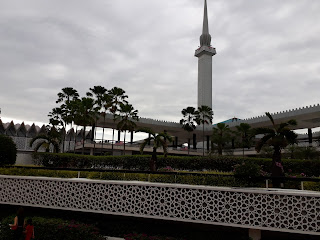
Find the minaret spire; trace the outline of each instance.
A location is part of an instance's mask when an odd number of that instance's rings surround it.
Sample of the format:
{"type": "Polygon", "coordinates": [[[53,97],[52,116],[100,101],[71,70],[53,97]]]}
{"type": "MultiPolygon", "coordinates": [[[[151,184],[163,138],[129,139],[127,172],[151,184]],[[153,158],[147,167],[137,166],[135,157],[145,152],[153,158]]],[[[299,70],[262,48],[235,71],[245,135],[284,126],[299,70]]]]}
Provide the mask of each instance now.
{"type": "Polygon", "coordinates": [[[200,46],[195,52],[195,56],[198,57],[198,107],[205,106],[212,108],[212,58],[216,53],[215,48],[211,47],[211,37],[209,33],[208,21],[207,6],[207,1],[205,0],[204,3],[204,7],[203,26],[202,33],[200,37],[200,46]]]}
{"type": "Polygon", "coordinates": [[[207,1],[205,0],[204,5],[204,11],[203,24],[202,35],[200,37],[200,46],[210,46],[211,42],[211,37],[209,33],[208,23],[207,6],[207,1]]]}
{"type": "Polygon", "coordinates": [[[207,1],[205,0],[204,7],[204,14],[203,25],[203,29],[202,34],[209,34],[208,23],[207,8],[207,1]]]}

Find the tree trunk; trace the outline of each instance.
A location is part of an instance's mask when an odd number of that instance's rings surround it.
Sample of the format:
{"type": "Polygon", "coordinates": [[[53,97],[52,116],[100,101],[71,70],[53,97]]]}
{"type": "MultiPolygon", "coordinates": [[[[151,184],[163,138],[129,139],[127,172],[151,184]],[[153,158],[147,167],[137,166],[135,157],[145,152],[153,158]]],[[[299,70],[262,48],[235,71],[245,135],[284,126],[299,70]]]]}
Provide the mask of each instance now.
{"type": "MultiPolygon", "coordinates": [[[[281,148],[277,146],[274,146],[274,151],[272,159],[272,163],[271,176],[274,177],[280,177],[284,176],[284,173],[281,161],[281,148]]],[[[281,187],[281,184],[283,184],[283,181],[279,180],[273,180],[273,187],[277,187],[275,188],[281,187]]]]}
{"type": "MultiPolygon", "coordinates": [[[[64,153],[65,145],[65,141],[66,135],[65,133],[63,137],[62,151],[62,153],[64,153]]],[[[66,127],[66,123],[64,123],[64,130],[66,134],[66,127]]]]}
{"type": "Polygon", "coordinates": [[[222,145],[220,144],[218,144],[218,155],[222,155],[222,145]]]}
{"type": "Polygon", "coordinates": [[[93,155],[95,155],[95,148],[96,140],[95,142],[96,136],[96,124],[95,122],[93,127],[92,125],[93,132],[92,130],[93,138],[91,139],[94,143],[93,152],[93,155]]]}
{"type": "Polygon", "coordinates": [[[102,140],[101,153],[100,155],[102,155],[103,151],[104,137],[104,132],[105,118],[105,113],[104,115],[104,122],[103,127],[102,140]]]}
{"type": "Polygon", "coordinates": [[[204,155],[204,120],[203,123],[203,147],[202,145],[203,149],[203,157],[204,155]]]}
{"type": "Polygon", "coordinates": [[[150,171],[154,171],[152,172],[156,171],[157,167],[157,158],[156,149],[157,148],[153,147],[153,152],[151,157],[150,166],[150,171]]]}
{"type": "MultiPolygon", "coordinates": [[[[71,133],[70,136],[68,146],[68,152],[70,152],[71,136],[71,133]]],[[[71,125],[70,132],[72,128],[72,123],[71,121],[71,125]]]]}
{"type": "Polygon", "coordinates": [[[85,134],[86,126],[84,126],[83,136],[82,149],[82,155],[84,155],[84,151],[85,139],[85,134]]]}
{"type": "Polygon", "coordinates": [[[190,153],[190,141],[191,141],[189,137],[188,139],[188,156],[190,153]]]}
{"type": "Polygon", "coordinates": [[[113,156],[114,144],[114,129],[113,127],[112,140],[112,154],[113,156]]]}
{"type": "Polygon", "coordinates": [[[74,142],[74,153],[75,155],[76,144],[77,134],[77,130],[78,126],[77,124],[76,128],[74,142]]]}
{"type": "Polygon", "coordinates": [[[124,148],[123,148],[124,150],[124,154],[122,155],[125,155],[125,147],[126,135],[126,131],[124,131],[124,148]]]}

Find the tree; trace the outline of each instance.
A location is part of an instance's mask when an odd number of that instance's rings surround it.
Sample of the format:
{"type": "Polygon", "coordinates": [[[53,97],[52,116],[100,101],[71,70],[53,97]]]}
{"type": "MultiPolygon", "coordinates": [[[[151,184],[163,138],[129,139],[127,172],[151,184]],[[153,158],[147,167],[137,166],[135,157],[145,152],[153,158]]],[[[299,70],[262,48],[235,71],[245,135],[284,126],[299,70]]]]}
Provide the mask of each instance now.
{"type": "Polygon", "coordinates": [[[218,150],[218,154],[221,155],[222,155],[223,148],[224,148],[227,143],[231,141],[232,136],[232,132],[228,125],[227,125],[224,123],[219,123],[218,122],[217,127],[213,127],[213,133],[211,137],[211,142],[217,144],[218,150]]]}
{"type": "Polygon", "coordinates": [[[284,176],[281,160],[281,149],[285,148],[287,145],[296,143],[297,134],[290,130],[288,126],[296,126],[297,124],[296,120],[292,119],[284,123],[279,123],[281,124],[276,125],[273,118],[269,112],[266,112],[266,115],[270,120],[272,124],[272,128],[257,128],[253,131],[255,135],[263,134],[264,135],[257,143],[255,149],[259,153],[263,146],[266,144],[273,148],[272,165],[272,176],[284,176]]]}
{"type": "MultiPolygon", "coordinates": [[[[64,87],[66,88],[62,88],[61,92],[58,93],[58,98],[56,101],[56,103],[62,103],[62,105],[60,107],[62,116],[64,123],[64,129],[66,129],[66,125],[69,124],[71,124],[71,129],[72,127],[72,123],[74,120],[73,112],[71,110],[70,106],[70,102],[74,100],[79,98],[79,94],[78,94],[77,90],[71,87],[64,87]]],[[[64,135],[63,142],[63,152],[64,150],[65,136],[64,135]]],[[[70,140],[72,139],[69,139],[69,151],[70,149],[70,140]]]]}
{"type": "Polygon", "coordinates": [[[138,132],[144,132],[149,134],[149,137],[145,139],[144,140],[141,144],[140,146],[140,150],[141,154],[143,154],[143,150],[146,145],[150,142],[153,141],[153,150],[152,155],[150,161],[150,170],[152,171],[156,171],[157,167],[157,148],[162,147],[163,149],[164,154],[166,157],[167,152],[168,144],[167,146],[167,141],[172,142],[172,137],[167,134],[166,132],[158,133],[158,134],[153,131],[152,129],[148,128],[142,128],[137,131],[138,132]]]}
{"type": "MultiPolygon", "coordinates": [[[[104,102],[105,96],[107,92],[107,89],[101,86],[95,86],[92,88],[90,88],[90,92],[88,92],[85,94],[89,97],[94,97],[94,101],[96,108],[100,110],[103,108],[104,108],[104,102]]],[[[97,114],[94,124],[92,128],[92,133],[94,133],[94,140],[96,137],[96,124],[98,119],[100,115],[97,114]]],[[[94,142],[93,155],[95,151],[95,140],[94,142]]],[[[104,133],[104,128],[103,130],[103,135],[104,133]]],[[[102,146],[103,148],[103,145],[102,146]]]]}
{"type": "Polygon", "coordinates": [[[204,125],[207,124],[212,123],[213,116],[213,112],[211,108],[207,106],[203,105],[202,106],[197,108],[199,109],[196,112],[196,121],[198,125],[201,125],[202,123],[203,133],[203,157],[204,155],[204,125]]]}
{"type": "Polygon", "coordinates": [[[139,121],[138,112],[138,110],[134,110],[133,106],[130,104],[125,104],[121,103],[120,106],[120,115],[119,115],[115,118],[119,118],[119,121],[117,125],[117,129],[121,131],[124,131],[124,156],[125,154],[125,149],[126,135],[126,131],[132,131],[135,129],[136,125],[137,124],[133,121],[139,121]]]}
{"type": "Polygon", "coordinates": [[[43,134],[33,137],[29,144],[31,148],[36,141],[36,145],[34,147],[34,151],[36,152],[42,147],[44,147],[46,152],[48,152],[50,151],[50,147],[52,146],[53,152],[56,153],[60,152],[60,144],[62,140],[61,133],[57,130],[55,126],[48,126],[50,125],[46,126],[47,130],[47,134],[43,134]]]}
{"type": "MultiPolygon", "coordinates": [[[[126,99],[129,97],[126,94],[125,96],[125,91],[122,89],[117,87],[113,87],[112,89],[108,91],[108,93],[110,97],[110,102],[107,106],[112,114],[114,122],[116,122],[116,117],[118,112],[120,108],[120,103],[124,104],[128,103],[126,99]]],[[[112,140],[112,150],[113,152],[114,142],[114,129],[113,127],[112,140]]]]}
{"type": "Polygon", "coordinates": [[[104,140],[104,135],[105,129],[104,124],[105,126],[106,113],[109,108],[111,105],[111,100],[112,100],[111,96],[107,93],[103,95],[102,100],[103,110],[102,112],[104,121],[103,119],[103,125],[102,140],[101,153],[102,155],[104,140]]]}
{"type": "Polygon", "coordinates": [[[98,113],[98,109],[99,108],[95,107],[94,101],[92,98],[88,97],[82,97],[80,100],[76,99],[73,104],[75,116],[75,123],[78,125],[83,126],[83,131],[82,150],[82,154],[84,154],[84,150],[85,136],[86,126],[89,126],[93,124],[98,113]]]}
{"type": "Polygon", "coordinates": [[[17,150],[16,144],[14,142],[11,137],[1,134],[0,135],[0,166],[3,165],[9,164],[11,165],[15,164],[16,160],[17,150]]]}
{"type": "Polygon", "coordinates": [[[188,132],[188,154],[189,156],[190,148],[190,133],[193,132],[194,129],[196,129],[196,124],[195,126],[196,120],[196,112],[194,107],[188,107],[184,109],[181,112],[183,116],[184,117],[180,120],[180,124],[181,124],[183,129],[188,132]]]}
{"type": "MultiPolygon", "coordinates": [[[[65,129],[66,125],[68,116],[67,117],[66,111],[64,105],[66,104],[62,104],[60,109],[59,107],[53,108],[51,112],[49,112],[48,117],[50,117],[49,120],[49,124],[53,126],[58,132],[60,129],[61,133],[63,133],[62,129],[66,130],[65,129]]],[[[65,134],[63,134],[62,140],[63,138],[62,149],[62,153],[64,150],[65,138],[65,134]]]]}
{"type": "Polygon", "coordinates": [[[236,126],[238,132],[241,138],[241,146],[243,150],[243,158],[244,156],[244,148],[250,148],[252,143],[252,138],[255,136],[252,133],[250,124],[244,123],[240,123],[240,125],[238,126],[236,126]]]}

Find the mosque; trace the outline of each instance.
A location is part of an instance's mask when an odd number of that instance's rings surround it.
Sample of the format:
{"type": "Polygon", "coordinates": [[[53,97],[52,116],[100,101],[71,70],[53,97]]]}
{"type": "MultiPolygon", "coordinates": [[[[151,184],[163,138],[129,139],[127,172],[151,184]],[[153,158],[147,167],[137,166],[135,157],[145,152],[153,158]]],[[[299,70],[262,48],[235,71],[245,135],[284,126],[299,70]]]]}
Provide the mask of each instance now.
{"type": "MultiPolygon", "coordinates": [[[[198,107],[205,105],[212,108],[212,58],[216,53],[216,49],[211,46],[211,37],[209,33],[207,6],[206,0],[204,2],[204,12],[202,33],[200,37],[200,47],[195,50],[195,55],[198,59],[198,107]]],[[[276,124],[282,122],[292,119],[297,119],[298,125],[293,129],[308,129],[308,134],[301,134],[297,137],[300,141],[308,145],[318,146],[320,144],[313,141],[320,136],[319,132],[313,133],[311,129],[320,127],[320,104],[304,107],[271,114],[276,124]]],[[[173,137],[174,141],[169,148],[169,153],[174,154],[186,154],[185,149],[178,148],[184,143],[186,143],[189,137],[188,133],[182,129],[180,123],[144,118],[140,118],[137,127],[147,127],[152,129],[156,132],[166,132],[173,137]]],[[[5,134],[11,136],[16,143],[21,156],[24,154],[28,154],[33,151],[28,144],[33,137],[46,132],[45,126],[39,127],[40,126],[31,125],[8,123],[2,123],[0,118],[0,134],[5,134]]],[[[210,143],[210,137],[212,133],[212,126],[207,125],[204,132],[206,142],[202,142],[203,128],[198,126],[192,133],[192,148],[191,155],[201,155],[204,147],[209,153],[210,143]]],[[[240,120],[235,118],[225,121],[233,131],[241,123],[246,123],[250,124],[252,128],[261,127],[271,127],[269,119],[265,116],[258,116],[253,118],[240,120]]],[[[66,134],[65,151],[70,152],[81,152],[82,148],[81,142],[83,130],[78,130],[70,129],[66,134]]],[[[85,150],[87,154],[93,154],[93,148],[98,149],[97,152],[105,153],[111,151],[111,143],[107,142],[103,144],[101,142],[94,143],[92,131],[85,132],[86,139],[85,146],[85,150]]],[[[116,124],[114,122],[111,114],[107,114],[105,122],[102,118],[97,122],[97,127],[116,128],[116,124]]],[[[139,152],[139,144],[132,141],[134,132],[131,132],[130,140],[126,148],[126,154],[134,154],[139,152]]],[[[114,154],[121,154],[122,147],[115,144],[115,149],[114,154]]],[[[146,148],[145,152],[152,152],[151,146],[150,149],[146,148]]],[[[118,132],[118,142],[120,142],[120,132],[118,132]]]]}

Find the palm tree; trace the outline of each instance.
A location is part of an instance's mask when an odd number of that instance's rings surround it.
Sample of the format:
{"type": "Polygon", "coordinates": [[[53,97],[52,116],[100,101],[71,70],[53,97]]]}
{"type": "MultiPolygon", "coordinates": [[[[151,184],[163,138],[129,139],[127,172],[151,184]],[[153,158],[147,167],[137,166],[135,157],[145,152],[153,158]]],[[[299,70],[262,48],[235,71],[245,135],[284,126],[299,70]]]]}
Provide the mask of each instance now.
{"type": "Polygon", "coordinates": [[[107,109],[109,109],[111,105],[111,100],[112,100],[110,95],[107,93],[105,93],[102,97],[102,102],[103,110],[102,115],[103,113],[103,125],[102,140],[101,153],[102,155],[104,141],[104,137],[105,127],[104,128],[105,122],[107,109]]]}
{"type": "Polygon", "coordinates": [[[224,123],[219,123],[218,122],[217,127],[213,127],[213,133],[211,139],[212,143],[213,143],[217,144],[218,148],[218,154],[221,155],[222,155],[222,151],[224,146],[229,142],[231,141],[232,133],[231,128],[230,130],[229,126],[224,123]]]}
{"type": "Polygon", "coordinates": [[[196,112],[194,107],[188,107],[184,109],[181,112],[183,116],[184,117],[180,120],[180,124],[181,124],[183,129],[188,132],[188,154],[189,156],[190,148],[190,134],[195,128],[196,130],[196,124],[195,126],[196,120],[196,112]]]}
{"type": "Polygon", "coordinates": [[[33,137],[29,144],[31,148],[36,141],[37,142],[34,148],[35,152],[36,152],[41,148],[39,147],[44,147],[46,152],[49,152],[50,150],[50,146],[54,147],[53,148],[53,152],[55,153],[59,153],[60,149],[61,135],[53,125],[53,127],[47,126],[47,134],[43,134],[33,137]],[[38,140],[42,140],[41,141],[37,141],[38,140]]]}
{"type": "MultiPolygon", "coordinates": [[[[109,94],[111,99],[109,104],[108,107],[113,116],[113,119],[115,123],[117,114],[120,109],[120,105],[121,103],[123,104],[128,103],[126,99],[129,97],[126,94],[125,96],[125,91],[122,89],[117,87],[113,87],[112,89],[108,91],[108,95],[109,94]]],[[[113,127],[112,140],[112,150],[113,152],[114,140],[114,129],[113,127]]]]}
{"type": "MultiPolygon", "coordinates": [[[[104,101],[103,103],[104,97],[104,96],[107,92],[107,89],[101,86],[95,86],[92,88],[90,88],[90,92],[88,92],[85,94],[89,97],[95,97],[95,106],[99,109],[101,110],[104,106],[104,101]]],[[[92,127],[92,133],[94,133],[94,140],[96,137],[96,124],[100,114],[96,116],[95,121],[92,127]]],[[[95,151],[95,140],[94,142],[93,155],[95,151]]]]}
{"type": "Polygon", "coordinates": [[[167,134],[166,132],[158,133],[158,134],[153,131],[152,129],[148,128],[142,128],[137,131],[138,132],[144,132],[149,134],[149,137],[145,139],[144,140],[141,144],[140,146],[140,150],[141,154],[143,154],[143,150],[146,145],[150,142],[153,141],[153,149],[152,156],[150,160],[150,170],[152,171],[156,171],[157,167],[157,148],[162,147],[163,149],[164,154],[166,157],[168,145],[167,144],[167,140],[170,142],[172,142],[172,137],[167,134]]]}
{"type": "Polygon", "coordinates": [[[134,110],[133,106],[130,104],[122,104],[121,102],[120,107],[120,114],[117,118],[122,119],[118,122],[117,127],[117,129],[121,131],[124,131],[124,155],[125,153],[125,149],[126,135],[126,131],[132,131],[135,129],[136,125],[137,124],[133,121],[139,121],[138,112],[138,110],[134,110]]]}
{"type": "Polygon", "coordinates": [[[254,135],[263,134],[265,135],[257,142],[255,149],[259,153],[263,146],[266,144],[272,147],[274,151],[272,158],[272,176],[282,176],[284,175],[282,166],[281,161],[281,149],[285,148],[287,145],[296,143],[297,134],[290,130],[288,126],[296,126],[297,124],[296,120],[292,119],[284,123],[280,123],[279,125],[276,125],[273,118],[269,112],[266,112],[266,115],[270,120],[272,124],[272,128],[258,128],[254,129],[254,135]]]}
{"type": "Polygon", "coordinates": [[[213,112],[211,108],[207,106],[203,105],[202,106],[197,108],[199,109],[196,112],[196,121],[198,125],[202,124],[203,130],[203,157],[204,155],[204,125],[207,124],[212,123],[213,116],[213,112]]]}
{"type": "Polygon", "coordinates": [[[244,148],[248,148],[248,150],[251,146],[251,141],[254,136],[252,133],[250,124],[245,123],[240,123],[240,125],[238,126],[236,126],[238,132],[241,138],[241,144],[243,151],[243,158],[244,156],[244,148]]]}
{"type": "Polygon", "coordinates": [[[68,103],[72,100],[79,98],[79,94],[78,94],[77,90],[76,90],[71,87],[64,87],[66,88],[62,88],[62,92],[60,92],[56,95],[58,95],[58,100],[55,102],[58,103],[63,102],[68,103]]]}
{"type": "Polygon", "coordinates": [[[82,97],[81,100],[75,100],[74,103],[75,119],[75,123],[78,125],[83,126],[83,137],[82,150],[82,154],[84,154],[84,150],[85,136],[86,126],[89,126],[93,124],[95,120],[98,113],[98,108],[95,107],[93,99],[88,97],[82,97]]]}
{"type": "MultiPolygon", "coordinates": [[[[71,87],[64,87],[66,88],[62,88],[61,92],[58,93],[58,98],[56,102],[56,103],[60,103],[62,102],[64,103],[60,106],[61,110],[63,113],[65,124],[64,122],[64,127],[66,130],[66,125],[70,123],[71,124],[70,128],[72,128],[73,117],[73,113],[70,108],[70,102],[74,100],[79,98],[79,94],[78,94],[77,90],[71,87]]],[[[63,143],[63,152],[64,150],[64,146],[65,138],[64,136],[63,143]]],[[[69,145],[68,149],[70,150],[70,145],[71,139],[69,139],[69,145]]]]}

